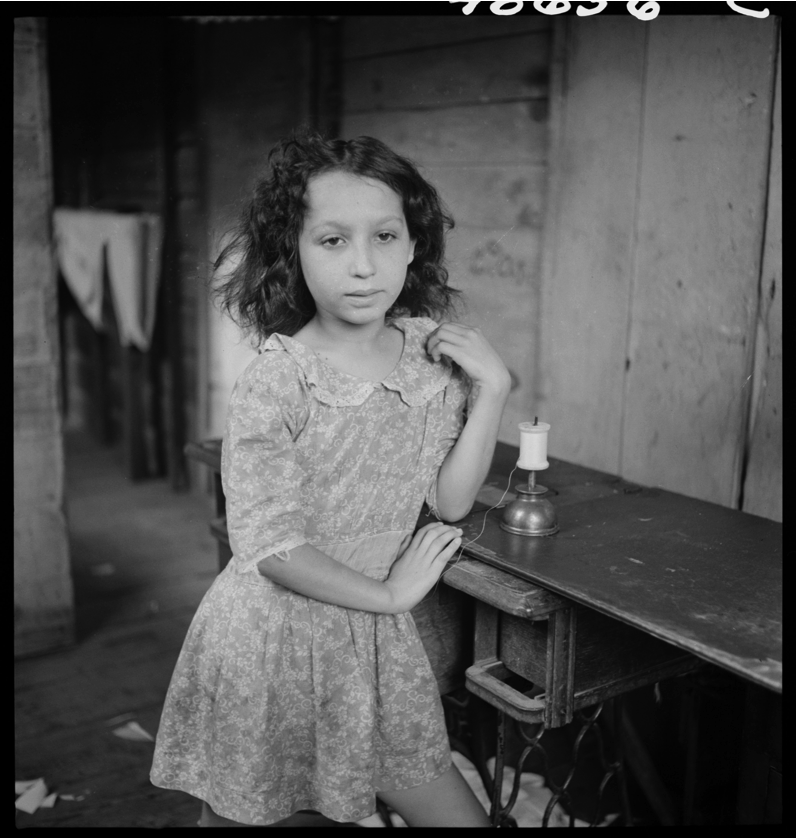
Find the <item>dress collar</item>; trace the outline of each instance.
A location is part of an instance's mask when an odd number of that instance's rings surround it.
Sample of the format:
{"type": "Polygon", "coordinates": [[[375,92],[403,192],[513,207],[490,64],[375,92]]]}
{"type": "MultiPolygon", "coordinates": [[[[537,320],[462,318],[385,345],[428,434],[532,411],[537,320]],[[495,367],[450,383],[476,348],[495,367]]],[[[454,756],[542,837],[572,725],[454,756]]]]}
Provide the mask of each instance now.
{"type": "Polygon", "coordinates": [[[450,362],[432,362],[425,350],[426,336],[438,325],[428,318],[397,318],[392,323],[404,333],[404,348],[398,364],[382,382],[366,380],[340,371],[327,364],[312,350],[293,338],[276,333],[271,335],[262,346],[261,351],[286,351],[302,371],[307,382],[318,400],[333,406],[357,406],[362,404],[374,390],[382,387],[398,392],[405,403],[413,407],[425,404],[438,392],[446,387],[450,381],[452,372],[450,362]]]}

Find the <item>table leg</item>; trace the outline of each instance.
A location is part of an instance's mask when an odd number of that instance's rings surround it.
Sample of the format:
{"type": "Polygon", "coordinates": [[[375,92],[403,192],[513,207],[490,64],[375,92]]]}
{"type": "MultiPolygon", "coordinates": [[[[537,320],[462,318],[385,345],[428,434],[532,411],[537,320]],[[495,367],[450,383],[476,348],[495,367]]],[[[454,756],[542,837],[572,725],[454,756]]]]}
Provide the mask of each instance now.
{"type": "Polygon", "coordinates": [[[493,792],[493,779],[487,765],[488,759],[492,756],[491,748],[494,744],[493,734],[496,722],[494,709],[464,689],[441,696],[447,729],[452,749],[457,751],[467,758],[476,768],[487,794],[491,800],[493,792]]]}
{"type": "Polygon", "coordinates": [[[562,782],[557,782],[552,775],[549,758],[543,739],[546,729],[543,723],[527,726],[532,729],[528,732],[523,724],[516,726],[525,745],[515,765],[513,785],[506,805],[502,803],[502,790],[506,748],[507,713],[500,711],[497,730],[497,747],[494,783],[490,816],[493,826],[500,827],[518,826],[516,820],[511,813],[517,801],[523,768],[532,753],[541,757],[546,785],[552,793],[543,815],[542,826],[547,827],[558,803],[569,813],[569,826],[575,826],[574,802],[569,788],[578,767],[584,741],[590,736],[596,739],[601,769],[603,774],[597,788],[597,803],[591,822],[592,827],[597,824],[606,816],[603,810],[603,798],[608,783],[615,779],[618,785],[621,813],[624,824],[632,824],[632,819],[626,785],[621,743],[613,736],[613,758],[609,759],[606,754],[605,732],[598,721],[606,706],[607,702],[577,712],[571,724],[579,727],[573,746],[569,771],[562,782]]]}

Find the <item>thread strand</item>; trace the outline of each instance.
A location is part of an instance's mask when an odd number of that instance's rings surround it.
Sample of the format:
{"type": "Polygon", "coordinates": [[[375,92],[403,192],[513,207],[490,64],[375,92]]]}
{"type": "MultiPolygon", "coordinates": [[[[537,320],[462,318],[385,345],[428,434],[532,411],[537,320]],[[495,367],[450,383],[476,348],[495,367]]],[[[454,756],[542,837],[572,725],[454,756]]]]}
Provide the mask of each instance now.
{"type": "Polygon", "coordinates": [[[459,562],[463,554],[464,549],[477,541],[484,533],[488,514],[499,507],[503,502],[511,487],[511,480],[515,471],[519,466],[515,465],[508,477],[507,485],[500,499],[496,504],[485,511],[481,529],[476,537],[460,547],[457,557],[445,569],[441,574],[435,585],[434,590],[435,591],[442,577],[459,562]]]}

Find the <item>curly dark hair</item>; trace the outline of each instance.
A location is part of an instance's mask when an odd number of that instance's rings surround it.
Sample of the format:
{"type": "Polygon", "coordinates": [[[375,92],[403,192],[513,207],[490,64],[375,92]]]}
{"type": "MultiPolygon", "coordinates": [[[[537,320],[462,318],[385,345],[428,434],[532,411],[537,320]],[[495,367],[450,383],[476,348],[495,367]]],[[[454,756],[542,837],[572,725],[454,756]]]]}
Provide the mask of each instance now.
{"type": "Polygon", "coordinates": [[[382,181],[401,197],[409,234],[416,244],[402,291],[387,314],[388,319],[400,316],[444,316],[453,309],[460,292],[448,286],[448,273],[443,263],[446,232],[454,225],[435,188],[424,179],[414,164],[375,138],[364,136],[349,140],[327,139],[315,133],[301,132],[279,142],[268,155],[269,172],[255,184],[254,192],[228,242],[213,265],[217,272],[227,261],[233,265],[211,293],[238,325],[262,341],[274,332],[292,336],[315,315],[315,304],[305,282],[298,253],[298,239],[307,207],[305,195],[310,178],[328,172],[339,171],[382,181]]]}

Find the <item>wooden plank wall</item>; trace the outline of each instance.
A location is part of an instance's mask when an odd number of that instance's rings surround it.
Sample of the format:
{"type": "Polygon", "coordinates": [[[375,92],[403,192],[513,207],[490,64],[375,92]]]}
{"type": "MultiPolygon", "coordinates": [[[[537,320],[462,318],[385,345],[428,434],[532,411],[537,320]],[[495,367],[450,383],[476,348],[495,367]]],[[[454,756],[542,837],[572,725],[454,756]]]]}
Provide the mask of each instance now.
{"type": "Polygon", "coordinates": [[[547,169],[548,129],[548,83],[552,26],[550,18],[541,15],[522,17],[346,17],[343,23],[343,97],[342,136],[373,135],[416,162],[441,194],[457,222],[448,245],[450,284],[464,292],[468,311],[459,319],[482,328],[512,371],[516,384],[504,416],[499,438],[518,445],[517,422],[528,420],[534,409],[541,261],[541,239],[547,169]]]}
{"type": "Polygon", "coordinates": [[[633,240],[646,35],[644,25],[630,16],[613,18],[602,15],[588,20],[589,27],[567,23],[558,26],[553,70],[550,197],[545,233],[540,350],[540,411],[551,426],[549,452],[577,463],[615,473],[620,465],[625,358],[633,264],[633,240]]]}
{"type": "MultiPolygon", "coordinates": [[[[267,154],[276,142],[309,117],[309,24],[303,17],[204,24],[197,30],[198,118],[206,216],[205,226],[208,260],[215,260],[240,208],[250,195],[257,176],[265,173],[267,154]]],[[[235,380],[257,353],[228,317],[222,316],[207,299],[201,311],[206,342],[206,413],[199,418],[200,434],[195,438],[220,437],[223,433],[228,402],[235,380]]]]}
{"type": "Polygon", "coordinates": [[[747,449],[748,461],[746,468],[742,508],[751,513],[782,520],[783,515],[782,406],[782,156],[781,40],[778,53],[770,168],[769,172],[767,213],[757,319],[755,358],[747,449]]]}
{"type": "Polygon", "coordinates": [[[13,335],[14,387],[13,410],[14,474],[14,655],[40,654],[73,642],[73,594],[64,503],[64,456],[59,394],[59,347],[57,325],[56,271],[52,254],[51,219],[53,200],[49,98],[45,49],[46,30],[43,18],[16,18],[14,22],[14,196],[13,335]]]}
{"type": "Polygon", "coordinates": [[[168,315],[163,317],[160,335],[167,360],[164,371],[169,436],[168,469],[173,489],[204,487],[207,482],[206,471],[184,456],[185,443],[203,438],[207,408],[207,342],[205,308],[207,294],[204,282],[207,261],[206,214],[202,165],[201,130],[197,116],[197,24],[192,21],[166,19],[164,27],[165,49],[162,55],[164,88],[161,133],[161,161],[165,191],[163,205],[166,228],[172,235],[165,241],[164,302],[168,315]]]}
{"type": "MultiPolygon", "coordinates": [[[[553,170],[543,281],[540,410],[552,425],[550,453],[635,480],[730,506],[738,506],[746,446],[766,208],[768,188],[776,22],[737,16],[662,17],[645,24],[631,18],[568,18],[555,64],[553,170]]],[[[777,518],[776,504],[766,504],[763,514],[777,518]]],[[[776,234],[771,230],[769,252],[777,252],[776,234]]],[[[769,365],[774,386],[776,362],[769,365]]],[[[780,456],[771,446],[768,459],[780,456]]]]}

